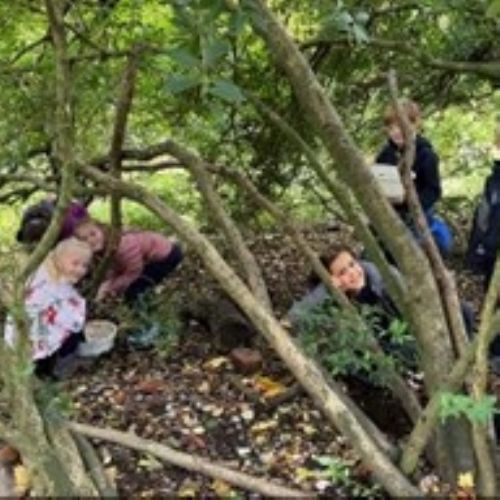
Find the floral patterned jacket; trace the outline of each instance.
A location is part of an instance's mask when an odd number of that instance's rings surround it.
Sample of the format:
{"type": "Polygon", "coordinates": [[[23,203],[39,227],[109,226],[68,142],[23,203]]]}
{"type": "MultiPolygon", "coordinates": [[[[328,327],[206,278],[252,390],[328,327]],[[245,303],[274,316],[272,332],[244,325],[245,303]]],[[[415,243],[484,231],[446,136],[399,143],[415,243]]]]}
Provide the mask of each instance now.
{"type": "MultiPolygon", "coordinates": [[[[70,283],[60,281],[56,282],[52,280],[42,264],[28,282],[25,294],[25,305],[26,311],[31,321],[30,334],[33,347],[33,360],[46,358],[59,349],[64,342],[72,333],[76,333],[82,330],[85,322],[86,306],[85,300],[70,283]]],[[[8,344],[14,345],[16,334],[12,319],[8,318],[5,330],[5,339],[8,344]]]]}

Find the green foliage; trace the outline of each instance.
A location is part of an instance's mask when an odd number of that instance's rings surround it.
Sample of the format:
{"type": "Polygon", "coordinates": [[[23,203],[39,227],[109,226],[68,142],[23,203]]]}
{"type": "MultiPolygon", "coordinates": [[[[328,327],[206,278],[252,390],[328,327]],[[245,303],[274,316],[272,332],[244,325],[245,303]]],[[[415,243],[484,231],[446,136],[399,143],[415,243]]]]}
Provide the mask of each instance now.
{"type": "MultiPolygon", "coordinates": [[[[205,158],[247,172],[262,192],[303,218],[326,216],[322,201],[315,193],[319,184],[299,150],[261,118],[244,96],[250,92],[280,114],[302,134],[307,143],[321,155],[322,151],[281,73],[276,71],[262,43],[249,29],[248,16],[253,15],[243,2],[236,2],[242,8],[229,12],[222,0],[180,0],[171,2],[124,0],[103,6],[98,2],[73,2],[66,15],[75,111],[75,151],[82,162],[109,151],[117,93],[127,51],[137,43],[144,47],[126,139],[126,147],[142,147],[170,136],[198,151],[205,158]]],[[[498,86],[493,79],[479,78],[472,73],[456,74],[424,63],[426,58],[487,63],[498,59],[498,1],[430,0],[419,4],[380,0],[314,0],[274,0],[271,4],[299,44],[323,84],[330,92],[336,108],[367,155],[372,157],[384,139],[381,133],[381,109],[388,100],[384,73],[389,66],[397,68],[402,94],[416,98],[425,110],[425,132],[436,145],[442,161],[445,196],[477,195],[490,164],[487,152],[498,102],[498,86]],[[370,45],[377,38],[395,41],[394,50],[370,45]],[[348,37],[349,45],[327,45],[328,38],[348,37]],[[408,33],[400,31],[402,25],[410,27],[408,33]]],[[[53,176],[48,156],[32,152],[49,146],[54,134],[54,69],[53,46],[46,40],[47,20],[42,6],[33,7],[24,2],[13,6],[4,2],[0,7],[4,20],[0,45],[0,80],[2,84],[0,130],[0,173],[37,174],[42,180],[53,176]]],[[[161,175],[133,175],[175,209],[203,224],[207,221],[189,182],[174,174],[167,183],[161,175]]],[[[236,190],[224,182],[217,183],[231,213],[248,223],[267,219],[236,190]]],[[[17,200],[31,195],[28,183],[14,182],[0,186],[0,197],[9,193],[17,200]]],[[[138,209],[126,207],[126,217],[133,222],[156,228],[154,219],[138,209]]],[[[1,231],[2,239],[12,236],[13,230],[1,231]]],[[[7,219],[2,208],[0,224],[7,219]]]]}
{"type": "Polygon", "coordinates": [[[313,460],[322,467],[321,473],[321,477],[330,482],[338,488],[344,489],[348,491],[350,496],[357,498],[373,498],[382,493],[379,485],[368,486],[356,481],[352,474],[350,465],[344,460],[338,457],[332,456],[314,456],[313,460]]]}
{"type": "Polygon", "coordinates": [[[131,345],[139,347],[148,347],[153,346],[161,356],[166,357],[170,356],[177,345],[182,326],[182,323],[178,315],[179,307],[179,301],[174,295],[167,297],[162,294],[158,294],[152,293],[143,294],[140,298],[140,302],[131,312],[131,321],[127,322],[128,338],[131,345]]]}
{"type": "Polygon", "coordinates": [[[336,5],[330,14],[326,15],[322,20],[322,25],[320,29],[320,36],[334,35],[337,33],[346,33],[352,42],[359,43],[368,42],[369,36],[366,30],[366,25],[369,19],[369,14],[363,10],[358,11],[353,14],[346,7],[342,1],[338,0],[336,5]]]}
{"type": "Polygon", "coordinates": [[[487,10],[487,14],[489,17],[496,18],[496,19],[500,18],[500,0],[490,0],[490,2],[487,10]]]}
{"type": "Polygon", "coordinates": [[[341,310],[328,300],[309,311],[301,315],[299,324],[300,340],[309,355],[316,358],[333,376],[353,374],[369,378],[373,383],[384,386],[389,370],[400,369],[406,360],[394,349],[394,356],[372,351],[370,339],[374,336],[379,340],[394,347],[403,346],[402,353],[414,348],[408,335],[406,323],[398,319],[393,320],[390,324],[387,332],[381,331],[380,324],[381,309],[374,307],[364,307],[360,308],[361,321],[351,312],[341,310]]]}
{"type": "Polygon", "coordinates": [[[483,424],[487,423],[495,412],[496,399],[494,396],[486,395],[479,400],[475,400],[470,396],[462,394],[455,394],[446,392],[441,395],[439,412],[442,422],[451,417],[456,417],[465,416],[472,422],[483,424]]]}

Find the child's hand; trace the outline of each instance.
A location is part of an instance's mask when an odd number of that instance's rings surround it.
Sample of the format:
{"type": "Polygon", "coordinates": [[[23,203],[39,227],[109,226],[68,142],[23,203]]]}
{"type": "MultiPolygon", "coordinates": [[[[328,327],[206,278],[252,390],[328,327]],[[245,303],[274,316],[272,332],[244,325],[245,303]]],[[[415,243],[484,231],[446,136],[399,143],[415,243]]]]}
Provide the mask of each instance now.
{"type": "Polygon", "coordinates": [[[104,299],[110,293],[109,290],[108,284],[109,283],[105,282],[101,284],[97,292],[96,299],[96,301],[100,301],[104,299]]]}

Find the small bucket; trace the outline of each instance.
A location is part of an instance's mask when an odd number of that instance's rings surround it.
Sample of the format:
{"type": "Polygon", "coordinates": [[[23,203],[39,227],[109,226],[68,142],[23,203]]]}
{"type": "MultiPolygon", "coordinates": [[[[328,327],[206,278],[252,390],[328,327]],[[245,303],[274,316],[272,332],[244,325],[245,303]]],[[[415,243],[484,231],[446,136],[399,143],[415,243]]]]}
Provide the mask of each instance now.
{"type": "Polygon", "coordinates": [[[89,357],[96,357],[112,349],[117,332],[117,325],[107,320],[93,320],[86,323],[84,330],[85,342],[80,344],[78,352],[80,356],[89,357]]]}

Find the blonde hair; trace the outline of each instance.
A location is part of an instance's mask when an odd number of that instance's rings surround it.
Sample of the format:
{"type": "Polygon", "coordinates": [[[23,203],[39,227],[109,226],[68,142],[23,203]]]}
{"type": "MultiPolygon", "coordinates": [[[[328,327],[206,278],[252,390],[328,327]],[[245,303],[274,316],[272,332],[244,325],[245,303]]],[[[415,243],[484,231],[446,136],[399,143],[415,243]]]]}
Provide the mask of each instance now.
{"type": "Polygon", "coordinates": [[[90,260],[93,254],[91,247],[86,242],[82,241],[75,237],[70,237],[59,242],[54,249],[50,251],[45,259],[43,264],[46,268],[49,275],[54,281],[60,281],[65,277],[61,272],[58,262],[61,257],[70,253],[84,258],[90,260]]]}
{"type": "MultiPolygon", "coordinates": [[[[414,126],[418,127],[421,122],[421,113],[419,105],[415,101],[408,99],[399,99],[399,104],[402,109],[406,115],[408,119],[414,126]]],[[[383,119],[384,125],[388,126],[395,124],[399,124],[400,120],[398,116],[394,105],[390,103],[386,108],[383,115],[383,119]]]]}

